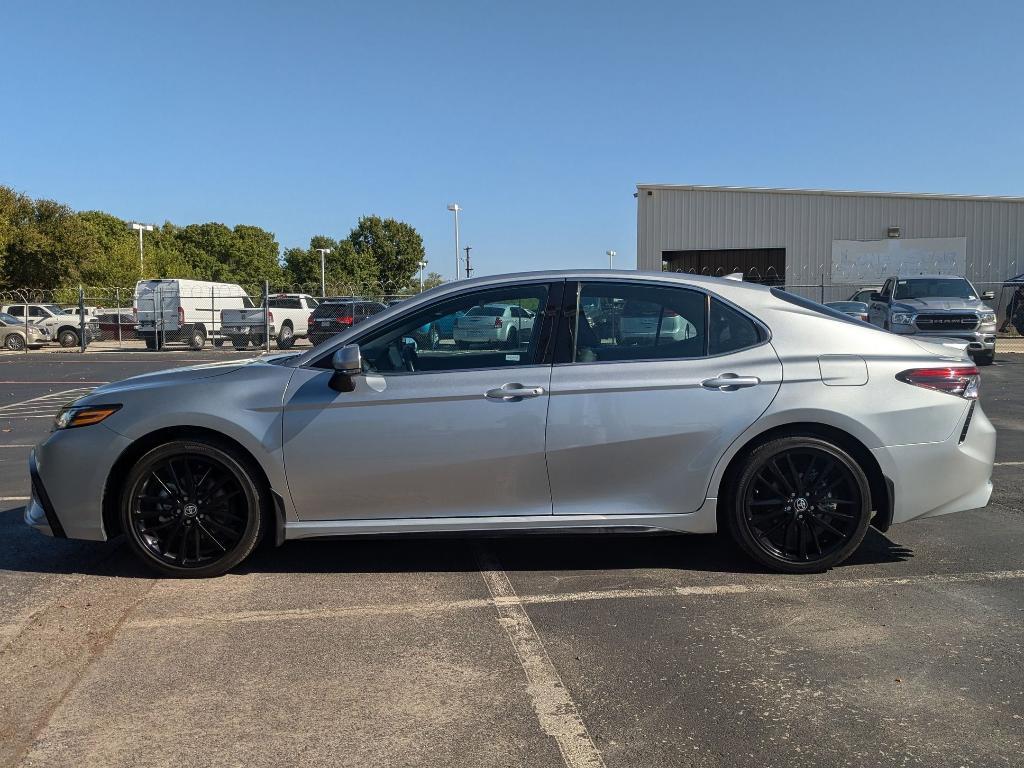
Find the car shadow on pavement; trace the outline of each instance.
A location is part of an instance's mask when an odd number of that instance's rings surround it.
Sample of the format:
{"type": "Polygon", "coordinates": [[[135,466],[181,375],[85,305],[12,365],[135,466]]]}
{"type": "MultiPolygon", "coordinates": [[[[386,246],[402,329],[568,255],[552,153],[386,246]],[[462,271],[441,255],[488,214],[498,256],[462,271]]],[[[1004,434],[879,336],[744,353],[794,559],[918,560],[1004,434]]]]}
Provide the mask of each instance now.
{"type": "MultiPolygon", "coordinates": [[[[740,552],[726,536],[704,535],[589,533],[585,534],[480,536],[462,535],[429,536],[359,537],[288,542],[279,549],[266,541],[235,573],[352,573],[457,572],[478,570],[475,551],[481,545],[493,550],[505,571],[556,571],[669,569],[685,571],[756,574],[765,571],[740,552]]],[[[0,510],[0,571],[67,574],[76,573],[148,578],[154,575],[131,555],[122,537],[106,543],[53,539],[30,528],[22,522],[23,507],[0,510]]],[[[871,528],[861,546],[842,566],[894,563],[910,559],[914,553],[871,528]]]]}

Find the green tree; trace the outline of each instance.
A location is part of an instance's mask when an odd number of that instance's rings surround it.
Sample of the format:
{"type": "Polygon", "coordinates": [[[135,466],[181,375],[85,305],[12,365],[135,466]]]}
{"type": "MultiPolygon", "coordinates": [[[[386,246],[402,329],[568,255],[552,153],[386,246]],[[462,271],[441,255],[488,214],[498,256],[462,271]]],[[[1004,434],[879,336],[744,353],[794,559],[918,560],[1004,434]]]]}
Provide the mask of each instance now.
{"type": "Polygon", "coordinates": [[[425,277],[423,286],[424,290],[430,289],[442,285],[445,281],[441,274],[431,270],[425,277]]]}
{"type": "Polygon", "coordinates": [[[319,248],[329,248],[331,252],[325,256],[325,268],[327,289],[329,293],[343,293],[376,290],[377,276],[377,265],[372,256],[366,253],[358,254],[350,241],[346,240],[337,241],[325,235],[312,236],[309,249],[289,248],[284,253],[284,280],[286,284],[308,291],[318,292],[321,284],[321,262],[319,248]]]}
{"type": "Polygon", "coordinates": [[[370,256],[376,264],[377,278],[386,291],[407,285],[418,268],[418,263],[425,258],[425,251],[421,237],[412,225],[389,218],[385,219],[375,215],[361,217],[348,238],[358,256],[370,256]]]}
{"type": "Polygon", "coordinates": [[[280,261],[280,247],[273,234],[259,227],[250,225],[238,225],[233,229],[234,241],[227,263],[227,274],[233,276],[231,282],[236,282],[262,286],[265,280],[273,285],[281,281],[283,273],[280,261]]]}
{"type": "Polygon", "coordinates": [[[127,222],[112,215],[97,210],[75,214],[84,229],[84,234],[88,241],[81,254],[81,279],[84,284],[94,286],[131,287],[140,277],[137,234],[129,229],[127,222]]]}

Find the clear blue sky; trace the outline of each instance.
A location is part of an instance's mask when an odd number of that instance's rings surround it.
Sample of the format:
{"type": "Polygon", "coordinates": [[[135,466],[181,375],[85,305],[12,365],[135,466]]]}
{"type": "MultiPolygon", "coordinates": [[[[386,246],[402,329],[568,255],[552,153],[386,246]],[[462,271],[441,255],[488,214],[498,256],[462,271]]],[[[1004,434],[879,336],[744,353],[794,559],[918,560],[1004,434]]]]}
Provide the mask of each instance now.
{"type": "Polygon", "coordinates": [[[211,2],[97,2],[9,3],[3,13],[4,76],[0,83],[0,181],[34,196],[148,221],[252,223],[274,230],[282,246],[305,245],[314,233],[344,236],[360,214],[375,213],[407,220],[423,234],[432,268],[450,276],[455,261],[449,200],[463,205],[463,244],[473,245],[479,274],[528,268],[601,266],[610,247],[624,267],[635,265],[635,183],[644,182],[873,189],[1023,195],[1024,185],[1024,3],[1005,3],[541,2],[211,2]]]}

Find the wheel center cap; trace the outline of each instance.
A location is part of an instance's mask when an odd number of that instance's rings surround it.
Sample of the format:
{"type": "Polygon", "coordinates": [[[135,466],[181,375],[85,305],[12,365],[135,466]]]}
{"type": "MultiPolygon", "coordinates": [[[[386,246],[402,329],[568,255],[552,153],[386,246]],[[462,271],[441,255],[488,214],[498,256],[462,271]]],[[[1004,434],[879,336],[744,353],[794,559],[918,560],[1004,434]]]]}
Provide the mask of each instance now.
{"type": "Polygon", "coordinates": [[[808,507],[808,502],[805,498],[801,497],[794,500],[794,507],[796,511],[801,513],[807,511],[808,507]]]}
{"type": "Polygon", "coordinates": [[[198,508],[196,504],[190,503],[183,506],[183,512],[186,517],[195,517],[198,513],[198,508]]]}

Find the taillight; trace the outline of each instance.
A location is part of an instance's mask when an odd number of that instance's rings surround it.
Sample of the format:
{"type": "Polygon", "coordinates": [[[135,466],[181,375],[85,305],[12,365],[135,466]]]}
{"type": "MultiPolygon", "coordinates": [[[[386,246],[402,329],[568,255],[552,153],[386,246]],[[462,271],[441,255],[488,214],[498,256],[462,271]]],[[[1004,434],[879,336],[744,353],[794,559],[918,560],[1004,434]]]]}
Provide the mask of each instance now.
{"type": "Polygon", "coordinates": [[[179,325],[184,325],[185,321],[185,315],[183,307],[179,306],[177,310],[178,316],[178,321],[179,325]]]}
{"type": "Polygon", "coordinates": [[[267,313],[267,321],[272,323],[274,320],[273,312],[269,311],[267,313]]]}
{"type": "Polygon", "coordinates": [[[493,327],[497,329],[501,328],[503,323],[502,324],[502,320],[500,317],[496,317],[494,323],[493,327]]]}
{"type": "Polygon", "coordinates": [[[924,368],[905,370],[896,375],[897,380],[910,384],[927,388],[973,400],[978,399],[980,386],[980,374],[977,368],[973,366],[957,367],[924,368]]]}
{"type": "Polygon", "coordinates": [[[669,309],[665,308],[663,312],[663,317],[677,317],[680,315],[676,311],[669,309]]]}
{"type": "Polygon", "coordinates": [[[353,321],[353,316],[340,316],[335,318],[336,322],[343,325],[352,325],[353,321]]]}
{"type": "Polygon", "coordinates": [[[133,305],[132,311],[133,315],[133,320],[134,318],[137,322],[138,316],[138,308],[134,306],[133,305]]]}
{"type": "Polygon", "coordinates": [[[869,322],[869,316],[866,314],[861,314],[858,319],[864,322],[869,322]]]}
{"type": "Polygon", "coordinates": [[[313,314],[312,313],[308,316],[307,323],[308,326],[313,324],[314,320],[313,314]]]}

